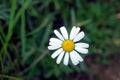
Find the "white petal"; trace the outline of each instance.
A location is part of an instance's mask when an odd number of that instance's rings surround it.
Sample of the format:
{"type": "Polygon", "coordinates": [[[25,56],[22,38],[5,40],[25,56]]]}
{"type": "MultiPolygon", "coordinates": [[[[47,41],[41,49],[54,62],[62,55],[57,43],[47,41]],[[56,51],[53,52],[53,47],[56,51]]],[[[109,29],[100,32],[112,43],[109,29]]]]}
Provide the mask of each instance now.
{"type": "Polygon", "coordinates": [[[51,38],[50,41],[55,43],[62,44],[63,40],[62,42],[60,39],[55,38],[51,38]]]}
{"type": "Polygon", "coordinates": [[[59,64],[61,61],[63,57],[64,54],[64,50],[62,53],[61,52],[57,59],[56,63],[59,64]]]}
{"type": "Polygon", "coordinates": [[[83,60],[83,58],[75,51],[74,50],[74,54],[81,63],[83,60]]]}
{"type": "Polygon", "coordinates": [[[60,28],[60,30],[62,34],[65,39],[68,39],[68,33],[65,27],[64,26],[60,28]]]}
{"type": "Polygon", "coordinates": [[[55,58],[64,50],[61,48],[57,50],[50,56],[53,58],[55,58]]]}
{"type": "Polygon", "coordinates": [[[58,45],[58,46],[62,45],[57,43],[51,42],[49,42],[49,45],[54,46],[58,45]]]}
{"type": "Polygon", "coordinates": [[[89,46],[89,44],[85,43],[76,43],[75,46],[84,48],[88,48],[89,46]]]}
{"type": "Polygon", "coordinates": [[[61,47],[61,45],[57,45],[53,46],[48,46],[49,51],[50,50],[54,50],[57,49],[61,47]]]}
{"type": "Polygon", "coordinates": [[[77,56],[74,55],[74,51],[73,51],[71,52],[70,53],[70,58],[73,64],[76,65],[79,63],[79,59],[78,61],[77,56]]]}
{"type": "Polygon", "coordinates": [[[64,61],[64,65],[68,65],[69,59],[69,53],[65,53],[64,61]]]}
{"type": "Polygon", "coordinates": [[[88,53],[88,49],[83,48],[79,47],[75,47],[75,50],[79,52],[79,53],[86,54],[88,53]]]}
{"type": "Polygon", "coordinates": [[[64,40],[63,36],[56,30],[54,30],[55,35],[59,38],[59,39],[64,40]]]}
{"type": "Polygon", "coordinates": [[[80,29],[81,28],[77,27],[73,37],[73,39],[77,36],[80,30],[80,29]]]}
{"type": "Polygon", "coordinates": [[[70,34],[70,40],[73,40],[74,39],[74,35],[76,30],[76,27],[74,26],[71,31],[70,34]]]}
{"type": "Polygon", "coordinates": [[[85,35],[83,31],[81,32],[75,37],[73,41],[76,42],[82,39],[85,35]]]}

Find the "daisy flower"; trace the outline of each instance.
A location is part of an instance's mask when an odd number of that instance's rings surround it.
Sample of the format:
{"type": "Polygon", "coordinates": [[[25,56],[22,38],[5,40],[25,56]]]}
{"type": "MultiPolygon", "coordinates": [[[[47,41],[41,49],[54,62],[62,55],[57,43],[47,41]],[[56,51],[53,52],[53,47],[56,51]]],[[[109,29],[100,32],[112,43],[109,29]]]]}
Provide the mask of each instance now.
{"type": "Polygon", "coordinates": [[[56,58],[57,57],[56,63],[59,64],[60,64],[60,63],[62,60],[63,58],[63,61],[64,65],[68,65],[69,61],[70,59],[74,65],[77,65],[78,63],[83,61],[83,59],[80,55],[79,53],[83,54],[87,54],[88,53],[88,49],[86,49],[90,46],[88,45],[90,44],[77,42],[80,41],[85,35],[83,31],[80,32],[80,28],[75,26],[73,27],[70,33],[70,35],[68,35],[68,33],[65,27],[64,26],[60,28],[60,32],[56,30],[54,30],[54,34],[58,37],[56,38],[50,38],[50,40],[48,48],[50,50],[56,50],[51,56],[52,58],[56,58]]]}

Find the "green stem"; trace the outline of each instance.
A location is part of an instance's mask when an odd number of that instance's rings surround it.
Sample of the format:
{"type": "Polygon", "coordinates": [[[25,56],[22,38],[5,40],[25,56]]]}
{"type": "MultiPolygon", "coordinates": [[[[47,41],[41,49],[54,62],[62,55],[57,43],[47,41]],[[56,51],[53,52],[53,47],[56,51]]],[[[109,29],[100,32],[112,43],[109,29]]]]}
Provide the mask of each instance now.
{"type": "Polygon", "coordinates": [[[13,32],[12,33],[13,27],[12,25],[14,20],[13,20],[15,15],[16,5],[17,0],[12,0],[12,7],[10,13],[9,23],[8,26],[9,24],[8,28],[8,32],[5,40],[6,40],[0,53],[2,54],[3,52],[7,52],[6,51],[8,44],[13,32]]]}
{"type": "Polygon", "coordinates": [[[0,78],[7,78],[13,80],[22,80],[22,79],[10,76],[6,75],[0,75],[0,78]]]}
{"type": "MultiPolygon", "coordinates": [[[[21,40],[22,46],[21,44],[22,49],[21,47],[22,51],[22,57],[25,52],[26,48],[26,37],[25,24],[25,10],[22,11],[21,20],[21,40]]],[[[22,6],[24,6],[24,0],[22,0],[22,6]]]]}

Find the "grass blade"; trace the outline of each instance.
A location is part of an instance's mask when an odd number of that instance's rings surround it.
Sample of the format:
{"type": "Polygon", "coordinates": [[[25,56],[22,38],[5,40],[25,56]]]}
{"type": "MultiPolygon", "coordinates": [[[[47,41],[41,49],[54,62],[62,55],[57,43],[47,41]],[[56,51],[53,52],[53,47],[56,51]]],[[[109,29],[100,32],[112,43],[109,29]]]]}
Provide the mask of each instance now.
{"type": "MultiPolygon", "coordinates": [[[[21,20],[21,44],[22,42],[21,46],[22,56],[25,54],[26,46],[26,37],[25,24],[25,10],[22,11],[21,20]]],[[[22,6],[24,6],[24,0],[22,0],[22,6]]]]}

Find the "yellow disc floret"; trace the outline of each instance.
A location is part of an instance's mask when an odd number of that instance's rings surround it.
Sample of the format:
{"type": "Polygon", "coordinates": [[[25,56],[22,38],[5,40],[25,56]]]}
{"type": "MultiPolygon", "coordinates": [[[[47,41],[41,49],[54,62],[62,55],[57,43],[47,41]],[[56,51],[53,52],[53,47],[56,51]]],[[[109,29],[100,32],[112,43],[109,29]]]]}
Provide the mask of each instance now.
{"type": "Polygon", "coordinates": [[[62,45],[62,48],[67,52],[71,52],[74,48],[74,42],[71,40],[65,40],[62,45]]]}

